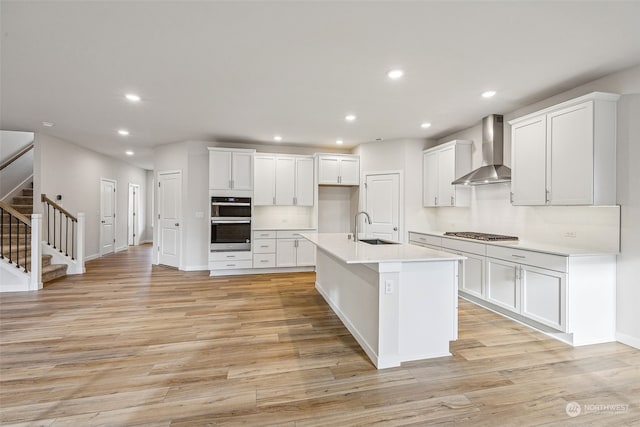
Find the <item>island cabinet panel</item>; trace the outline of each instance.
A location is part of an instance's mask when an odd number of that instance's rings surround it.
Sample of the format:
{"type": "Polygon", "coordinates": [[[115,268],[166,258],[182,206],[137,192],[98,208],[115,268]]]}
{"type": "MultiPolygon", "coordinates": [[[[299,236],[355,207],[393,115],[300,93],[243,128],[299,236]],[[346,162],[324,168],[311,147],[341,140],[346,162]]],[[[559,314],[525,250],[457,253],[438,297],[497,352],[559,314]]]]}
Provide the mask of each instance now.
{"type": "Polygon", "coordinates": [[[616,104],[620,95],[595,92],[510,121],[512,140],[512,176],[511,197],[513,205],[611,205],[616,203],[616,104]]]}

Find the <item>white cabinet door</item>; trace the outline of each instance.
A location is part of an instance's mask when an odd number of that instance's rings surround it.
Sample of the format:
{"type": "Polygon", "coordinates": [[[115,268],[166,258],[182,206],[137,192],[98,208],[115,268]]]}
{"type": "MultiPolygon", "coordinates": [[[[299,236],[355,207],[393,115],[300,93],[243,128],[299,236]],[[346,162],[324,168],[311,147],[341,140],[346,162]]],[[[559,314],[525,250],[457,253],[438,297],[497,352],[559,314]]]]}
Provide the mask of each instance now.
{"type": "Polygon", "coordinates": [[[534,320],[546,325],[562,331],[566,331],[566,286],[567,274],[545,269],[528,266],[521,266],[521,273],[522,299],[522,314],[534,320]]]}
{"type": "Polygon", "coordinates": [[[319,156],[319,184],[338,184],[340,171],[339,158],[336,156],[319,156]]]}
{"type": "Polygon", "coordinates": [[[455,147],[453,146],[438,152],[438,206],[455,206],[453,186],[451,182],[455,180],[455,147]]]}
{"type": "Polygon", "coordinates": [[[423,154],[423,207],[433,207],[437,206],[438,188],[438,152],[432,152],[423,154]]]}
{"type": "Polygon", "coordinates": [[[547,114],[547,181],[549,193],[549,204],[554,205],[586,205],[593,204],[594,151],[593,146],[593,102],[591,101],[547,114]]]}
{"type": "Polygon", "coordinates": [[[232,154],[230,151],[209,151],[209,188],[213,190],[227,190],[231,189],[231,182],[232,178],[231,167],[232,163],[231,160],[232,154]]]}
{"type": "Polygon", "coordinates": [[[231,179],[232,183],[232,189],[237,190],[252,190],[253,186],[253,153],[237,152],[232,152],[232,165],[231,167],[232,175],[231,179]]]}
{"type": "Polygon", "coordinates": [[[462,254],[468,258],[463,261],[463,267],[461,271],[462,275],[462,279],[459,284],[459,289],[464,292],[482,298],[484,297],[484,279],[485,281],[484,268],[485,259],[484,257],[468,253],[464,253],[462,254]]]}
{"type": "Polygon", "coordinates": [[[296,191],[296,205],[301,206],[314,206],[314,162],[313,158],[296,158],[296,165],[295,187],[296,191]]]}
{"type": "Polygon", "coordinates": [[[546,199],[546,124],[546,115],[542,115],[512,126],[512,177],[511,188],[513,205],[546,205],[546,199]]]}
{"type": "Polygon", "coordinates": [[[339,183],[343,185],[359,185],[359,180],[360,176],[359,169],[359,159],[351,157],[344,157],[340,159],[340,174],[339,183]]]}
{"type": "Polygon", "coordinates": [[[487,272],[485,281],[487,286],[486,297],[488,301],[497,305],[515,312],[520,312],[520,289],[519,272],[520,268],[518,264],[491,258],[486,258],[486,268],[487,272]]]}
{"type": "Polygon", "coordinates": [[[307,240],[298,239],[297,241],[296,266],[313,266],[316,264],[315,255],[315,245],[307,240]]]}
{"type": "Polygon", "coordinates": [[[296,247],[295,245],[296,239],[277,239],[276,248],[276,267],[296,267],[296,247]]]}
{"type": "Polygon", "coordinates": [[[256,155],[254,161],[254,195],[253,202],[255,206],[264,205],[271,205],[275,204],[275,190],[276,186],[275,177],[275,156],[256,155]]]}
{"type": "Polygon", "coordinates": [[[294,205],[295,189],[295,167],[296,165],[295,158],[291,157],[287,157],[277,156],[276,159],[275,177],[276,183],[276,205],[294,205]]]}

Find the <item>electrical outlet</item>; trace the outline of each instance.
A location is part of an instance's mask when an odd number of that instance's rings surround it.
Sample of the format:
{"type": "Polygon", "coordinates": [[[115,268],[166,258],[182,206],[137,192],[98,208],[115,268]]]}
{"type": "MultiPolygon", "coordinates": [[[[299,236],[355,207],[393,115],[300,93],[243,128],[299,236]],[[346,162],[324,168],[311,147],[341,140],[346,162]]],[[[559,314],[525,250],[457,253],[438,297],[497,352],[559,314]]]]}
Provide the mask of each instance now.
{"type": "Polygon", "coordinates": [[[393,292],[393,282],[390,280],[385,280],[385,294],[392,294],[393,292]]]}
{"type": "Polygon", "coordinates": [[[570,232],[565,232],[564,237],[571,238],[576,238],[576,232],[574,231],[568,231],[570,232]]]}

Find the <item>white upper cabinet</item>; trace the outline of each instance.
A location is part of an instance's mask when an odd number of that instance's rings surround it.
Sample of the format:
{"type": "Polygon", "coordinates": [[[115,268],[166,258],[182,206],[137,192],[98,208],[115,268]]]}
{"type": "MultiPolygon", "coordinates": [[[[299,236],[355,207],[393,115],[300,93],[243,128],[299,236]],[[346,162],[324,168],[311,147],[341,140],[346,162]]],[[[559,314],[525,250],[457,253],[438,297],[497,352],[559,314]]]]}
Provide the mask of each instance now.
{"type": "Polygon", "coordinates": [[[455,206],[453,207],[469,206],[470,200],[470,188],[463,186],[457,186],[450,184],[456,179],[471,171],[471,153],[472,141],[455,140],[423,151],[423,207],[430,207],[455,206]]]}
{"type": "Polygon", "coordinates": [[[275,205],[275,189],[276,185],[275,178],[275,169],[276,161],[273,155],[256,154],[254,158],[254,196],[253,201],[254,205],[275,205]]]}
{"type": "Polygon", "coordinates": [[[254,205],[306,206],[314,206],[314,162],[312,157],[307,157],[284,155],[256,154],[255,163],[255,176],[254,205]]]}
{"type": "Polygon", "coordinates": [[[323,154],[318,156],[319,180],[319,185],[341,185],[358,186],[360,177],[360,163],[359,156],[349,155],[327,155],[323,154]]]}
{"type": "Polygon", "coordinates": [[[512,133],[512,204],[517,205],[611,205],[616,203],[615,175],[616,117],[616,103],[619,95],[595,92],[511,121],[512,133]]]}
{"type": "Polygon", "coordinates": [[[253,188],[253,157],[256,150],[233,150],[227,149],[209,148],[209,189],[214,190],[227,191],[234,190],[251,191],[253,188]]]}

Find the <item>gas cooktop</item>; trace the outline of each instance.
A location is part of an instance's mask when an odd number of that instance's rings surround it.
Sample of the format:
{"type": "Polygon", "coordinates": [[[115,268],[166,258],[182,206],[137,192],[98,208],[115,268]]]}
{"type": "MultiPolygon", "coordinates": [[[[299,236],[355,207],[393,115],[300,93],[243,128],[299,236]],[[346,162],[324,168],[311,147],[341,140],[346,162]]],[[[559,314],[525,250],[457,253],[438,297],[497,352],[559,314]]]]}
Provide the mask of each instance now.
{"type": "Polygon", "coordinates": [[[444,235],[478,240],[487,241],[517,241],[519,237],[513,236],[501,235],[484,233],[474,232],[445,232],[444,235]]]}

